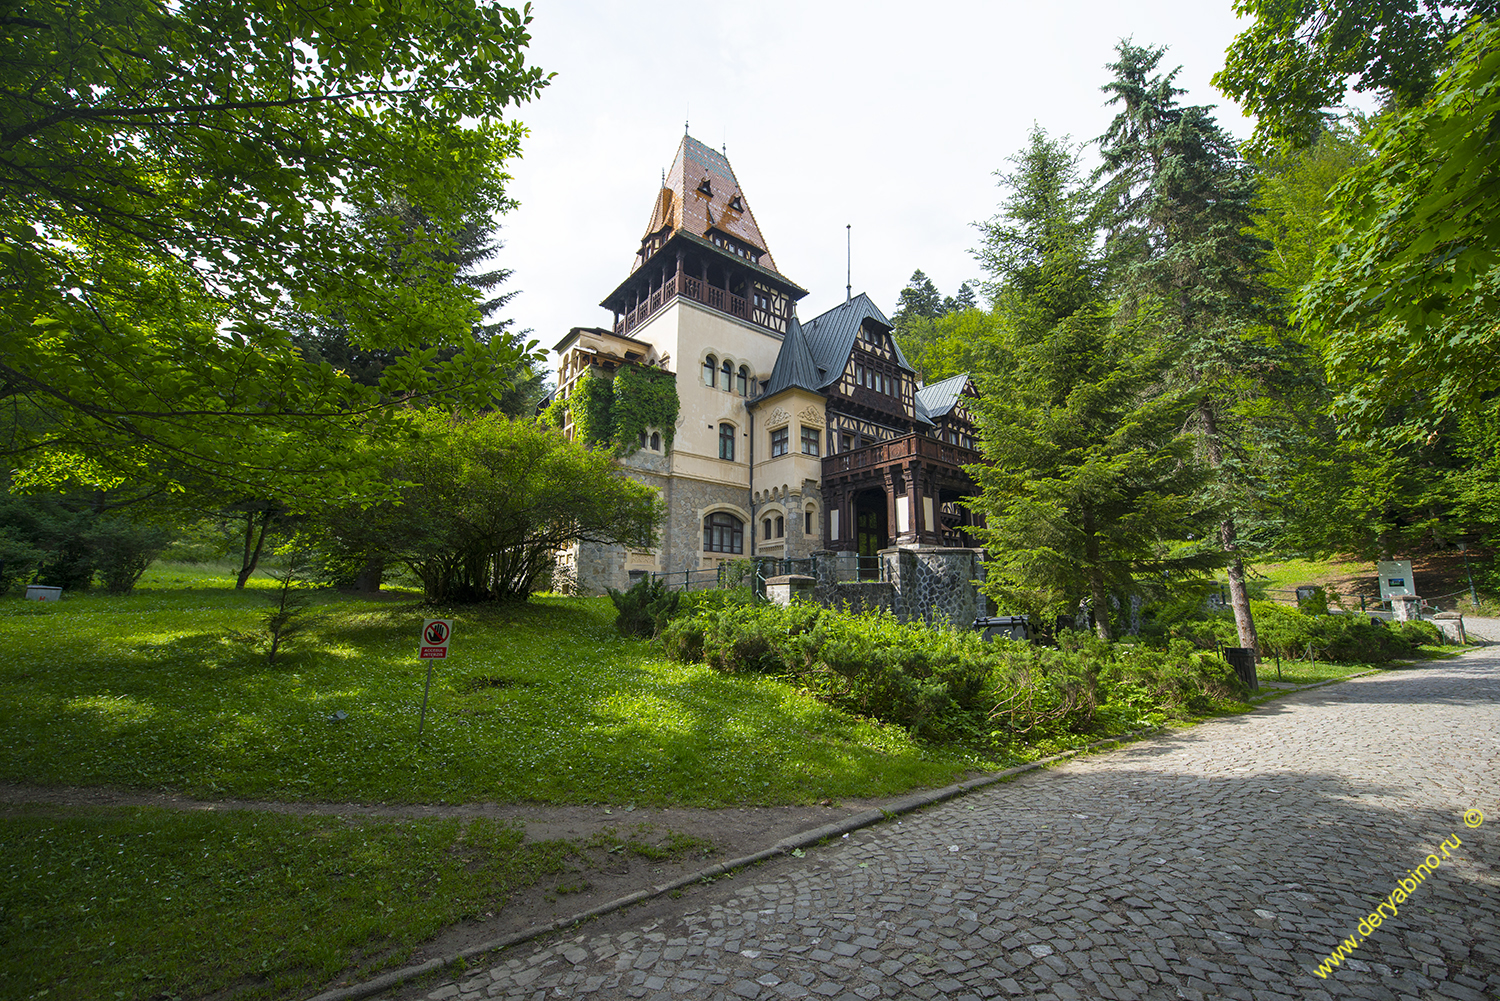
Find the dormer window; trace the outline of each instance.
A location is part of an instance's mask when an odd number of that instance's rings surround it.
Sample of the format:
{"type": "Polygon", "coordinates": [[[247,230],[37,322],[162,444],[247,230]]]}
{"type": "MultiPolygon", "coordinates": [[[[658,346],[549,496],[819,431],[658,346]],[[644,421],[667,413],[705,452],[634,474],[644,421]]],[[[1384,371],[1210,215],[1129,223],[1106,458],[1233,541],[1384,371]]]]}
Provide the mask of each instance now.
{"type": "Polygon", "coordinates": [[[710,180],[706,175],[696,190],[707,197],[712,198],[713,196],[710,180]]]}
{"type": "Polygon", "coordinates": [[[742,213],[744,209],[740,194],[735,194],[729,201],[729,208],[742,213]]]}

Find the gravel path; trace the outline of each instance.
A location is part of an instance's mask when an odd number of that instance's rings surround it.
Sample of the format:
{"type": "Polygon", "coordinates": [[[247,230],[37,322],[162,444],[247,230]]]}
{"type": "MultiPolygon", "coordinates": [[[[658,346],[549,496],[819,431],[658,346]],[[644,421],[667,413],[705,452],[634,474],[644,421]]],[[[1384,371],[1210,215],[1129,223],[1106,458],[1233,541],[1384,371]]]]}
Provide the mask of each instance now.
{"type": "Polygon", "coordinates": [[[1282,698],[1256,711],[1041,772],[694,890],[679,900],[661,899],[586,925],[583,934],[514,947],[456,979],[384,995],[463,1001],[559,998],[842,998],[1236,999],[1242,1001],[1337,997],[1481,1001],[1500,996],[1500,650],[1486,649],[1452,661],[1375,675],[1282,698]],[[1377,904],[1447,839],[1453,851],[1340,966],[1322,978],[1313,971],[1377,904]],[[1464,811],[1478,806],[1489,818],[1476,830],[1465,825],[1464,811]]]}

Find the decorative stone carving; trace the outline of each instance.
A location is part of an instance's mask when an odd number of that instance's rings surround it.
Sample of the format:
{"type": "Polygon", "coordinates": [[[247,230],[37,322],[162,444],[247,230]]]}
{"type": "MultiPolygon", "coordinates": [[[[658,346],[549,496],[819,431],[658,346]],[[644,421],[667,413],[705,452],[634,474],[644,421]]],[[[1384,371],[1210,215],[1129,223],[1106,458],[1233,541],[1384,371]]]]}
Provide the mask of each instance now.
{"type": "Polygon", "coordinates": [[[791,416],[786,410],[778,407],[771,414],[768,419],[767,426],[768,431],[786,425],[790,422],[791,416]]]}
{"type": "Polygon", "coordinates": [[[823,413],[815,407],[810,406],[799,413],[798,417],[802,423],[822,427],[825,422],[823,413]]]}

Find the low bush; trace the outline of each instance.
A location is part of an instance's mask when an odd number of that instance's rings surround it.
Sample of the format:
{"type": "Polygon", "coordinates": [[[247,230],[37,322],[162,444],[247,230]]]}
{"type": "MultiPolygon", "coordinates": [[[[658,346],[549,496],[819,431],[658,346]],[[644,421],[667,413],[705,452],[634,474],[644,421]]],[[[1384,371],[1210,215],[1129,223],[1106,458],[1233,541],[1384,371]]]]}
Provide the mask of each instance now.
{"type": "Polygon", "coordinates": [[[1310,653],[1318,659],[1339,663],[1384,663],[1411,655],[1422,643],[1439,641],[1437,629],[1428,623],[1388,623],[1353,614],[1310,615],[1292,607],[1266,602],[1251,602],[1256,623],[1261,656],[1300,657],[1310,653]]]}
{"type": "Polygon", "coordinates": [[[1044,732],[1085,733],[1097,724],[1102,708],[1109,724],[1134,723],[1148,713],[1208,712],[1216,701],[1245,694],[1231,670],[1221,659],[1179,639],[1163,650],[1105,643],[1088,634],[1062,633],[1058,649],[1006,641],[986,642],[976,633],[901,623],[888,613],[856,615],[797,601],[788,606],[723,601],[705,602],[696,612],[675,618],[661,634],[666,654],[679,661],[705,662],[726,673],[751,672],[787,677],[838,708],[902,726],[923,737],[994,746],[1044,732]]]}
{"type": "Polygon", "coordinates": [[[682,593],[669,590],[662,581],[644,577],[624,592],[609,587],[608,593],[619,614],[616,620],[616,628],[622,635],[650,639],[659,635],[677,610],[682,593]]]}

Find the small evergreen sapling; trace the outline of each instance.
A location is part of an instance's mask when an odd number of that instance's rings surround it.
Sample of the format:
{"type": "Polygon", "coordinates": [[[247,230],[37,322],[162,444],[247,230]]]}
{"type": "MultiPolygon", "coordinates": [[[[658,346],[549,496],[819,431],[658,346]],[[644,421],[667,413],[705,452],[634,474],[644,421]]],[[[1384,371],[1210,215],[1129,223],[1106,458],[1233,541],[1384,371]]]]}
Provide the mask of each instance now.
{"type": "Polygon", "coordinates": [[[650,639],[660,634],[677,610],[681,599],[681,592],[669,590],[664,582],[645,577],[625,592],[609,588],[609,595],[619,613],[615,626],[622,635],[650,639]]]}
{"type": "Polygon", "coordinates": [[[270,639],[267,657],[268,665],[273,665],[283,643],[310,627],[315,620],[306,614],[312,598],[305,591],[295,590],[303,582],[311,565],[311,554],[305,550],[299,549],[288,553],[282,567],[269,572],[278,585],[271,597],[273,605],[264,618],[265,630],[270,639]]]}

